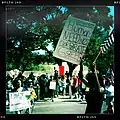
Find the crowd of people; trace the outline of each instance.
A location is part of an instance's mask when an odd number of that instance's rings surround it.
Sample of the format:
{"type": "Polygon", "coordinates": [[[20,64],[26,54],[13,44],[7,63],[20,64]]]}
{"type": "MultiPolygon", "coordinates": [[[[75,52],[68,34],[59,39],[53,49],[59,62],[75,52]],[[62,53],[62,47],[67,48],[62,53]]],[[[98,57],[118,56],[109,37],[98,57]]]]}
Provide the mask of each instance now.
{"type": "Polygon", "coordinates": [[[78,92],[77,94],[78,89],[77,91],[79,85],[81,81],[79,80],[78,82],[79,77],[74,75],[72,78],[69,77],[68,72],[64,73],[66,74],[61,76],[59,75],[57,70],[55,70],[54,76],[50,75],[47,73],[37,77],[33,75],[32,71],[28,78],[24,77],[21,72],[20,72],[16,78],[12,77],[11,78],[9,74],[7,74],[6,81],[7,79],[6,86],[6,90],[8,91],[12,91],[10,92],[15,91],[13,92],[18,91],[24,91],[29,89],[27,88],[32,88],[34,89],[37,96],[35,99],[35,100],[47,98],[45,97],[58,97],[60,95],[64,96],[66,95],[70,95],[71,98],[74,94],[76,99],[77,97],[78,92]],[[56,89],[54,90],[52,90],[49,88],[50,84],[51,80],[52,81],[56,82],[56,89]],[[71,94],[70,91],[70,87],[71,89],[71,94]],[[51,91],[53,91],[52,93],[51,95],[51,91]]]}
{"type": "Polygon", "coordinates": [[[114,111],[113,107],[114,105],[114,83],[110,78],[106,78],[105,76],[100,74],[98,70],[96,69],[96,65],[94,64],[91,68],[91,72],[86,75],[87,84],[85,84],[84,79],[78,78],[80,77],[75,75],[71,76],[69,74],[67,70],[65,74],[65,75],[60,76],[58,73],[58,71],[56,69],[53,76],[48,74],[48,73],[40,75],[42,76],[35,77],[31,71],[31,73],[28,78],[25,78],[20,71],[19,74],[16,78],[11,78],[8,73],[7,75],[6,90],[12,92],[19,91],[23,91],[27,90],[32,91],[32,94],[31,99],[32,104],[39,99],[50,98],[53,103],[54,101],[53,97],[54,98],[61,96],[60,95],[64,96],[67,95],[71,98],[78,99],[81,101],[82,101],[86,100],[87,104],[86,111],[86,113],[101,113],[101,109],[102,107],[103,101],[105,101],[107,105],[107,110],[103,112],[108,113],[113,113],[114,111]],[[54,89],[50,89],[50,83],[51,81],[56,83],[56,88],[54,89]],[[94,102],[94,106],[93,104],[94,102]]]}

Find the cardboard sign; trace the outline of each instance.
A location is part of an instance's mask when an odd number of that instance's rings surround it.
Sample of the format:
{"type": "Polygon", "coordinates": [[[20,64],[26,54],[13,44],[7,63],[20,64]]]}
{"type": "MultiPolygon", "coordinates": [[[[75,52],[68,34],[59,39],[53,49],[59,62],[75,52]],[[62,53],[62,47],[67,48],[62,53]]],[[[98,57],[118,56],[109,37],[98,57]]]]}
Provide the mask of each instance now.
{"type": "Polygon", "coordinates": [[[26,109],[30,107],[31,105],[29,98],[31,94],[30,95],[30,91],[26,91],[24,92],[17,92],[9,93],[10,107],[10,111],[13,112],[11,111],[16,111],[26,109]]]}
{"type": "Polygon", "coordinates": [[[49,89],[56,90],[56,82],[52,81],[50,83],[49,89]]]}
{"type": "Polygon", "coordinates": [[[95,24],[87,21],[72,17],[73,16],[69,16],[64,27],[59,40],[55,50],[53,54],[53,56],[66,61],[70,62],[74,64],[80,64],[81,58],[80,60],[80,56],[82,59],[83,54],[84,55],[86,48],[88,44],[93,31],[95,26],[95,24]]]}

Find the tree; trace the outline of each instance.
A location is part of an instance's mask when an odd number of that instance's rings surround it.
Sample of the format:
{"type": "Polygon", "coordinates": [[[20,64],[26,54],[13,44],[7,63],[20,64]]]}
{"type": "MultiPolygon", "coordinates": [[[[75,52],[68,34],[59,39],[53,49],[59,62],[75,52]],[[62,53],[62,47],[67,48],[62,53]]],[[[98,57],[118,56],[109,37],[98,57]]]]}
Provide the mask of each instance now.
{"type": "Polygon", "coordinates": [[[42,6],[40,8],[38,7],[26,8],[22,7],[18,7],[8,8],[7,15],[7,51],[6,49],[7,55],[7,70],[14,69],[16,68],[21,70],[24,71],[25,69],[29,69],[28,67],[32,65],[32,63],[36,63],[39,62],[38,57],[41,59],[42,57],[42,59],[39,64],[43,62],[43,63],[47,61],[48,61],[48,57],[46,61],[46,56],[44,55],[39,55],[41,56],[35,55],[32,52],[32,51],[42,49],[50,53],[46,47],[50,42],[49,40],[49,36],[45,35],[46,29],[45,23],[44,19],[51,10],[51,8],[50,8],[42,6]],[[35,26],[39,23],[39,27],[35,26]],[[37,33],[41,32],[40,33],[40,34],[37,33]],[[42,9],[42,13],[41,11],[42,9]]]}
{"type": "MultiPolygon", "coordinates": [[[[63,60],[53,57],[53,50],[48,50],[47,46],[48,46],[51,42],[54,49],[55,49],[65,23],[65,21],[69,15],[82,19],[96,23],[96,26],[88,46],[84,57],[85,59],[83,64],[88,66],[89,68],[92,63],[97,55],[98,54],[100,45],[104,40],[109,30],[113,23],[112,16],[108,16],[110,9],[106,7],[81,7],[59,6],[55,6],[51,7],[47,6],[36,6],[38,7],[26,8],[18,7],[10,9],[7,16],[8,31],[7,40],[8,45],[7,48],[7,68],[14,68],[21,69],[23,72],[25,69],[29,69],[29,65],[30,67],[33,62],[35,66],[36,65],[47,62],[48,64],[51,63],[56,63],[60,66],[63,60]],[[32,51],[36,50],[40,50],[38,49],[46,50],[45,55],[43,55],[33,54],[32,51]]],[[[108,55],[108,53],[103,54],[101,59],[102,61],[103,59],[104,63],[100,61],[100,59],[96,62],[98,62],[98,66],[101,66],[100,70],[104,69],[104,73],[108,66],[107,63],[114,62],[112,61],[113,53],[111,48],[111,55],[108,55]],[[110,59],[108,59],[104,60],[106,56],[110,59]]],[[[70,70],[70,74],[73,71],[76,65],[74,65],[70,63],[68,63],[70,70]]]]}
{"type": "MultiPolygon", "coordinates": [[[[92,63],[96,57],[99,52],[101,43],[103,43],[103,42],[107,36],[111,26],[113,25],[113,17],[108,15],[108,14],[110,11],[110,9],[109,8],[105,6],[106,7],[79,7],[75,8],[66,6],[68,9],[69,14],[70,14],[75,17],[78,18],[93,22],[94,23],[96,23],[96,27],[95,27],[94,31],[87,48],[84,56],[84,60],[83,64],[87,66],[88,66],[89,70],[92,63]]],[[[109,51],[105,53],[101,56],[99,57],[97,61],[97,65],[100,71],[104,74],[109,66],[110,63],[113,63],[114,59],[113,58],[114,53],[113,48],[113,46],[109,51]]]]}

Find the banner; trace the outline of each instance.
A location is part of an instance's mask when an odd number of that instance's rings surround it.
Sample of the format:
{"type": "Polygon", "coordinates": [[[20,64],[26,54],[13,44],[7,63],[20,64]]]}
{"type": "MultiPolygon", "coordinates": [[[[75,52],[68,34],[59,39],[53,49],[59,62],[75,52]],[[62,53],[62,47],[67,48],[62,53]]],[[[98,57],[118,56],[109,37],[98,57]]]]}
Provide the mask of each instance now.
{"type": "Polygon", "coordinates": [[[29,98],[31,94],[30,91],[27,91],[23,92],[17,92],[9,93],[10,107],[10,111],[13,112],[11,111],[16,111],[26,109],[30,107],[31,105],[29,98]]]}
{"type": "Polygon", "coordinates": [[[50,83],[49,89],[56,90],[56,82],[52,81],[50,83]]]}
{"type": "Polygon", "coordinates": [[[84,55],[86,48],[88,44],[93,31],[95,26],[95,24],[87,21],[83,20],[70,16],[69,16],[64,27],[59,40],[55,50],[53,54],[53,56],[66,61],[70,62],[74,64],[80,64],[80,59],[81,61],[80,57],[82,58],[83,54],[84,55]]]}

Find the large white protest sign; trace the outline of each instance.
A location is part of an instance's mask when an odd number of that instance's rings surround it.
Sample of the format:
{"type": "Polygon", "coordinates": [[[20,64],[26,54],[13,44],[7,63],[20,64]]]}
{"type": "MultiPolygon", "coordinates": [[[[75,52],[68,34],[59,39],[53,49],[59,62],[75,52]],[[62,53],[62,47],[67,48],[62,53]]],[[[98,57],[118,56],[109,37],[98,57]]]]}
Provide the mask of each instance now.
{"type": "Polygon", "coordinates": [[[50,83],[49,89],[55,90],[56,88],[56,82],[52,81],[50,83]]]}
{"type": "Polygon", "coordinates": [[[30,91],[26,91],[24,92],[17,92],[9,93],[10,107],[10,111],[13,112],[11,111],[16,111],[26,109],[30,107],[31,105],[29,98],[31,94],[30,95],[30,91]]]}
{"type": "Polygon", "coordinates": [[[86,21],[70,16],[69,16],[64,27],[59,40],[55,50],[53,54],[53,56],[54,56],[63,60],[70,62],[74,64],[79,64],[81,59],[85,52],[87,46],[89,42],[91,36],[93,32],[95,25],[94,23],[86,21]]]}

